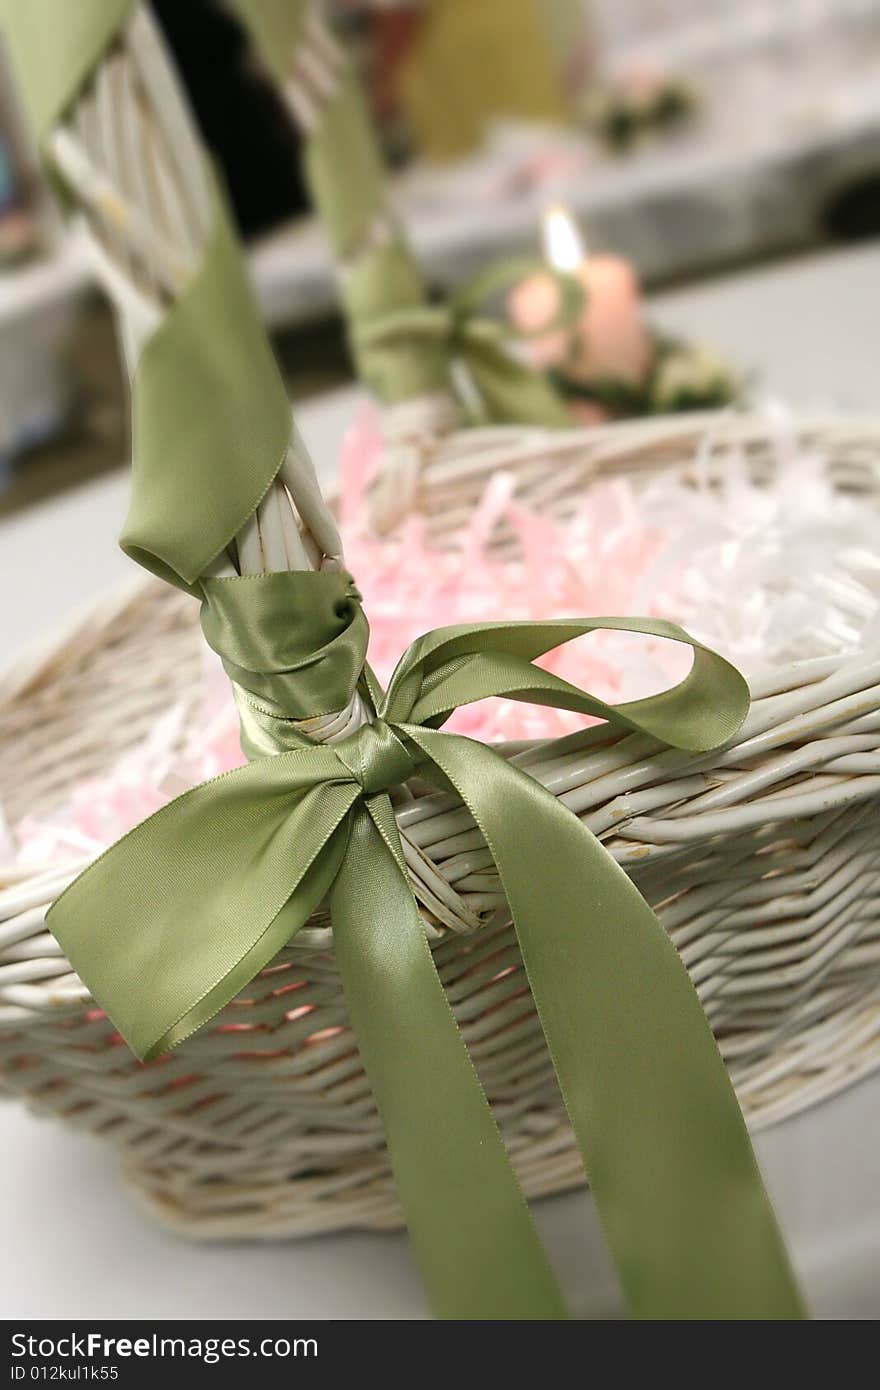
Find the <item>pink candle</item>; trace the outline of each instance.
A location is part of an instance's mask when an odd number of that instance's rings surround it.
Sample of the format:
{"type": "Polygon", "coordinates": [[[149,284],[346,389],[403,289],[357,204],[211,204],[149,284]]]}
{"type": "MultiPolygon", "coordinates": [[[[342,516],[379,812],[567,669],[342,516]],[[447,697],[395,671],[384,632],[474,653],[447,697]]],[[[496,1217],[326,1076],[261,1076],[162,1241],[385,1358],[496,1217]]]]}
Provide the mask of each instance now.
{"type": "MultiPolygon", "coordinates": [[[[562,208],[552,208],[545,214],[545,241],[549,263],[576,276],[584,288],[587,301],[577,324],[530,339],[526,347],[536,366],[563,368],[568,376],[585,384],[611,378],[635,385],[643,381],[651,364],[651,340],[642,316],[638,281],[632,266],[623,259],[609,254],[587,256],[571,219],[562,208]]],[[[559,308],[559,289],[549,275],[538,273],[525,280],[509,296],[509,310],[513,323],[523,332],[533,333],[552,318],[559,308]]]]}

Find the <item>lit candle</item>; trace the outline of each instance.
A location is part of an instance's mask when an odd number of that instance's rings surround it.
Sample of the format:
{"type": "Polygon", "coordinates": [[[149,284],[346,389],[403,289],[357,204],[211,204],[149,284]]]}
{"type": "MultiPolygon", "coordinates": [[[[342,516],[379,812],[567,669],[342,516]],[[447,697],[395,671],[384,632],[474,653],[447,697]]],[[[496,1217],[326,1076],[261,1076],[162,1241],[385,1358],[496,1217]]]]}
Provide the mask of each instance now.
{"type": "MultiPolygon", "coordinates": [[[[632,266],[622,258],[610,255],[588,255],[572,218],[563,207],[553,206],[546,211],[542,228],[546,259],[555,269],[574,274],[583,286],[587,302],[576,324],[529,339],[526,347],[536,366],[561,368],[574,381],[586,384],[612,379],[636,386],[644,380],[651,363],[651,340],[642,316],[638,281],[632,266]]],[[[559,311],[560,290],[550,275],[538,273],[525,279],[509,296],[509,310],[513,323],[524,333],[535,333],[559,311]]]]}

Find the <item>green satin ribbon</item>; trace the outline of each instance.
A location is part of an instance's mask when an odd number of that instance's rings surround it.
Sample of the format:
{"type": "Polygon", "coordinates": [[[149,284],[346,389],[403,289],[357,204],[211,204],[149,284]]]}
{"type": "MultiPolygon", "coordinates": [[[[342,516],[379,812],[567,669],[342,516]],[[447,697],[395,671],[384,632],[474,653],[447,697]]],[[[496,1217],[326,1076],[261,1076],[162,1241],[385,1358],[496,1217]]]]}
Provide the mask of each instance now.
{"type": "MultiPolygon", "coordinates": [[[[212,229],[197,269],[142,350],[132,388],[133,499],[120,543],[131,557],[176,586],[189,589],[250,516],[282,464],[292,431],[290,407],[241,258],[231,216],[211,170],[206,171],[213,198],[212,229]]],[[[134,7],[136,0],[0,0],[17,68],[39,139],[60,119],[134,7]]],[[[53,170],[51,151],[43,151],[48,169],[53,170]]]]}
{"type": "MultiPolygon", "coordinates": [[[[213,227],[200,266],[145,350],[133,386],[133,447],[136,490],[141,479],[151,480],[132,516],[139,520],[153,498],[174,493],[167,510],[174,531],[186,523],[190,497],[201,494],[205,508],[201,547],[191,556],[182,555],[173,533],[162,539],[167,556],[143,545],[134,524],[122,535],[125,551],[171,582],[191,584],[256,506],[280,466],[290,434],[289,407],[238,252],[232,221],[216,185],[213,227]]],[[[392,404],[450,386],[449,358],[464,358],[489,420],[564,428],[571,420],[561,395],[548,380],[508,351],[517,331],[480,313],[481,303],[493,292],[544,265],[527,258],[506,260],[482,273],[442,305],[429,306],[414,260],[399,233],[381,245],[365,249],[359,242],[386,204],[384,175],[361,94],[348,70],[304,152],[308,180],[335,255],[346,263],[341,286],[360,377],[382,402],[392,404]]],[[[40,140],[62,115],[135,6],[133,0],[0,0],[5,9],[16,63],[40,140]]],[[[282,0],[239,0],[239,6],[278,79],[284,76],[300,26],[302,6],[282,0]]],[[[560,274],[560,326],[576,317],[582,291],[573,278],[560,274]]]]}
{"type": "MultiPolygon", "coordinates": [[[[389,309],[417,309],[426,305],[426,292],[415,261],[390,207],[383,162],[363,93],[351,63],[345,62],[332,73],[333,91],[321,96],[318,122],[303,138],[303,163],[306,182],[333,256],[340,266],[340,291],[349,325],[368,322],[389,309]],[[380,218],[388,234],[378,241],[370,233],[380,218]]],[[[440,340],[360,348],[351,335],[358,376],[381,403],[393,404],[424,394],[453,390],[447,357],[440,340]]],[[[259,53],[280,89],[294,72],[310,0],[234,0],[259,53]]]]}
{"type": "Polygon", "coordinates": [[[449,295],[445,302],[387,311],[352,324],[352,342],[361,357],[394,346],[398,351],[408,343],[415,351],[422,343],[442,342],[450,358],[462,360],[480,397],[482,422],[527,424],[557,428],[571,426],[571,418],[561,395],[547,377],[512,352],[517,344],[577,323],[584,307],[584,289],[576,277],[553,268],[537,257],[521,256],[495,261],[449,295]],[[536,272],[553,279],[559,291],[559,303],[555,314],[537,329],[526,332],[517,328],[506,319],[489,317],[485,307],[490,300],[536,272]]]}
{"type": "Polygon", "coordinates": [[[628,1304],[637,1317],[798,1318],[800,1301],[733,1091],[688,974],[651,909],[605,849],[554,796],[492,749],[437,728],[456,707],[494,694],[593,714],[681,749],[705,750],[733,736],[748,708],[748,688],[734,668],[671,623],[617,619],[467,625],[431,632],[410,646],[383,695],[367,670],[361,685],[376,720],[332,747],[314,744],[291,720],[346,705],[363,666],[368,629],[349,575],[321,572],[203,580],[203,626],[235,683],[249,765],[197,787],[160,810],[96,861],[56,902],[48,922],[74,967],[139,1057],[154,1058],[207,1022],[293,937],[323,900],[329,899],[337,960],[358,1042],[382,1118],[400,1197],[424,1277],[438,1312],[452,1318],[562,1317],[564,1306],[433,963],[411,889],[388,791],[414,773],[459,794],[483,833],[499,871],[547,1043],[628,1304]],[[532,664],[545,651],[599,627],[631,630],[686,642],[695,650],[692,672],[678,687],[648,699],[612,707],[532,664]]]}
{"type": "Polygon", "coordinates": [[[72,101],[92,70],[98,57],[110,44],[136,6],[136,0],[47,0],[0,0],[0,22],[9,42],[37,140],[42,141],[49,129],[72,101]]]}
{"type": "MultiPolygon", "coordinates": [[[[482,403],[483,420],[562,428],[572,420],[562,396],[544,374],[514,357],[508,349],[519,334],[508,325],[480,315],[481,302],[492,292],[537,269],[549,273],[546,264],[525,258],[499,262],[438,306],[429,304],[418,267],[390,210],[382,157],[358,80],[349,63],[333,76],[334,92],[320,102],[319,117],[303,143],[306,179],[333,254],[342,265],[340,283],[359,377],[381,402],[392,405],[425,393],[452,389],[451,362],[456,356],[465,362],[482,403]],[[387,225],[387,235],[377,240],[370,232],[379,218],[387,225]]],[[[235,0],[260,53],[276,81],[282,87],[296,67],[295,55],[303,39],[307,0],[235,0]]],[[[559,324],[572,322],[581,303],[582,288],[571,276],[558,275],[563,301],[559,324]]]]}

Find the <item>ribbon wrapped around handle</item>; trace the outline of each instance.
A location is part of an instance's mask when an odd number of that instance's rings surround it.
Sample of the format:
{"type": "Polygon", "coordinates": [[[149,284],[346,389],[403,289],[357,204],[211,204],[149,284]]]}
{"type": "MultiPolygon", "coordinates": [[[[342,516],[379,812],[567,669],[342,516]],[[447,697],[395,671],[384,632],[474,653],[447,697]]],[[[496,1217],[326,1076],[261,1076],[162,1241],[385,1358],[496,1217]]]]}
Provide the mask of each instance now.
{"type": "Polygon", "coordinates": [[[711,749],[734,735],[748,708],[748,690],[738,671],[671,623],[620,619],[467,625],[426,633],[403,656],[385,694],[364,674],[376,721],[334,746],[313,744],[292,720],[346,703],[362,668],[368,630],[350,576],[325,571],[204,580],[203,626],[235,682],[250,765],[203,784],[164,807],[97,860],[55,903],[48,922],[75,968],[139,1057],[152,1059],[208,1021],[296,934],[322,900],[329,899],[337,958],[354,1028],[382,1118],[403,1208],[428,1289],[440,1314],[460,1318],[563,1317],[564,1305],[432,960],[407,875],[388,790],[414,772],[459,794],[486,838],[506,894],[542,1028],[630,1310],[642,1317],[798,1318],[801,1303],[732,1088],[687,971],[650,908],[615,861],[579,820],[534,780],[490,748],[437,727],[461,704],[496,695],[577,710],[685,749],[711,749]],[[650,698],[612,707],[532,663],[560,643],[599,628],[619,628],[687,642],[694,650],[694,667],[681,685],[650,698]]]}
{"type": "MultiPolygon", "coordinates": [[[[450,362],[462,359],[478,392],[485,419],[564,428],[572,419],[560,392],[546,376],[507,350],[519,334],[508,325],[479,313],[490,294],[547,265],[532,258],[503,259],[438,305],[429,304],[421,275],[390,204],[381,154],[353,67],[320,24],[320,8],[305,0],[235,0],[267,66],[281,87],[300,82],[313,66],[323,71],[323,80],[309,89],[310,117],[304,127],[304,165],[314,204],[341,270],[340,287],[359,376],[381,402],[391,405],[426,393],[451,389],[450,362]]],[[[583,291],[575,276],[558,275],[565,308],[559,319],[567,323],[576,319],[583,291]]]]}

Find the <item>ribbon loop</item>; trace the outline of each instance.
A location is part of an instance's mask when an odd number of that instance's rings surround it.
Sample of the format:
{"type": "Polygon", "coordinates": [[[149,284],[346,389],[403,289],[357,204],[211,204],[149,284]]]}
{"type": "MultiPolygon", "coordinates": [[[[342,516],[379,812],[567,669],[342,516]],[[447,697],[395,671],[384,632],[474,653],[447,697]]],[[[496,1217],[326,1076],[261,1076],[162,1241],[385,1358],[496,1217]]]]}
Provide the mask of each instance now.
{"type": "Polygon", "coordinates": [[[391,346],[398,348],[408,343],[438,342],[448,355],[464,362],[488,419],[498,422],[510,421],[548,427],[562,427],[571,423],[566,405],[545,376],[517,357],[512,349],[518,341],[534,335],[521,332],[503,317],[494,317],[488,312],[487,303],[527,274],[539,271],[552,279],[560,292],[558,312],[538,331],[542,333],[575,324],[584,304],[584,290],[577,278],[534,258],[516,257],[492,265],[455,291],[447,302],[431,305],[417,304],[354,323],[351,339],[356,353],[367,358],[391,346]]]}
{"type": "Polygon", "coordinates": [[[515,257],[496,263],[459,287],[445,302],[429,305],[421,304],[376,315],[353,330],[354,344],[361,349],[377,348],[414,339],[436,340],[467,359],[471,347],[495,346],[502,352],[513,343],[575,326],[583,309],[585,298],[583,286],[572,274],[557,269],[534,257],[515,257]],[[523,331],[506,318],[493,316],[486,306],[499,294],[514,287],[522,278],[539,273],[546,276],[558,289],[558,305],[554,313],[535,330],[523,331]]]}
{"type": "Polygon", "coordinates": [[[350,771],[363,792],[369,795],[389,791],[412,775],[415,765],[414,759],[401,739],[383,718],[379,718],[374,723],[364,725],[346,739],[333,746],[336,754],[350,771]]]}

